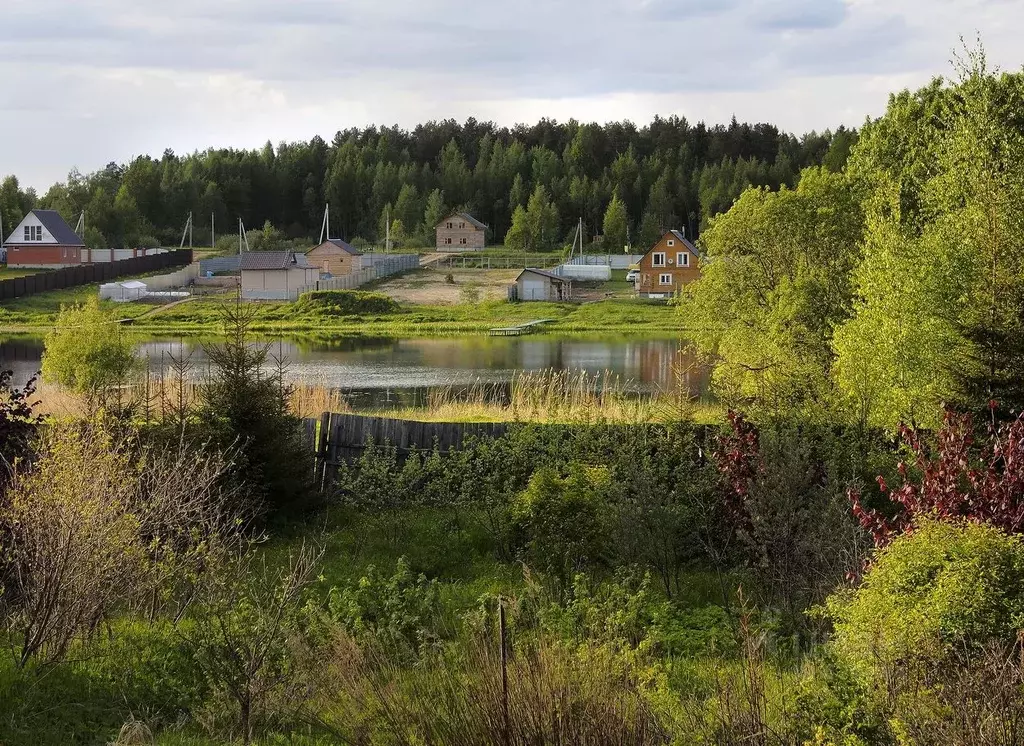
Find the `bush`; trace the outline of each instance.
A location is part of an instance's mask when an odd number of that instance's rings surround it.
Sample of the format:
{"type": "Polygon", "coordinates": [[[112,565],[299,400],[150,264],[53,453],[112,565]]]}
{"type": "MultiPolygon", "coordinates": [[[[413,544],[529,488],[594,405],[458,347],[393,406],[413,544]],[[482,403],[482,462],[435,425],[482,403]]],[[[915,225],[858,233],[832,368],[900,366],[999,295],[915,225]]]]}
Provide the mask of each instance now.
{"type": "Polygon", "coordinates": [[[884,682],[896,667],[921,665],[927,667],[969,658],[991,642],[1013,645],[1024,622],[1024,541],[983,524],[953,524],[927,521],[880,552],[858,590],[834,595],[828,602],[828,610],[836,626],[834,644],[841,657],[867,677],[884,682]]]}
{"type": "Polygon", "coordinates": [[[423,644],[436,636],[435,628],[440,610],[439,590],[436,583],[412,572],[404,556],[398,560],[394,574],[388,576],[371,566],[358,582],[343,589],[332,588],[328,600],[330,615],[358,639],[370,637],[388,646],[396,646],[403,650],[417,652],[423,644]]]}
{"type": "Polygon", "coordinates": [[[42,370],[44,378],[74,391],[102,400],[110,392],[119,393],[137,365],[131,338],[122,332],[121,325],[115,322],[115,315],[102,309],[97,298],[90,298],[84,305],[62,307],[53,329],[47,334],[42,362],[42,370]]]}
{"type": "Polygon", "coordinates": [[[398,303],[384,294],[360,291],[334,290],[315,291],[302,294],[295,307],[298,312],[322,316],[346,316],[370,314],[389,314],[397,312],[400,308],[398,303]]]}
{"type": "Polygon", "coordinates": [[[609,542],[609,529],[607,522],[610,475],[606,468],[575,465],[570,466],[567,477],[561,477],[554,468],[541,468],[534,473],[526,489],[518,495],[511,508],[513,546],[518,546],[529,563],[539,570],[553,577],[563,585],[567,585],[573,574],[599,561],[607,551],[609,542]]]}

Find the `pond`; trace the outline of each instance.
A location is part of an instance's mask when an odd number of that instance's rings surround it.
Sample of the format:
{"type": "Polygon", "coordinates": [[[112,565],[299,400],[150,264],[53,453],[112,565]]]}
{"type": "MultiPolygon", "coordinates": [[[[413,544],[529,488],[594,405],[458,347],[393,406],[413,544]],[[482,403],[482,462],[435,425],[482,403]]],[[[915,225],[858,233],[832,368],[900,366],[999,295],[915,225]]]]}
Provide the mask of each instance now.
{"type": "MultiPolygon", "coordinates": [[[[456,392],[481,384],[503,384],[522,371],[557,371],[583,372],[595,376],[613,375],[623,389],[642,395],[685,392],[698,397],[705,393],[709,371],[698,366],[681,339],[669,337],[595,337],[539,335],[507,338],[474,337],[409,339],[348,337],[325,340],[282,340],[271,343],[271,353],[287,360],[290,379],[320,384],[343,392],[355,409],[364,410],[423,405],[432,389],[449,388],[456,392]]],[[[153,372],[168,370],[173,356],[189,355],[199,376],[206,370],[209,360],[199,344],[167,339],[153,339],[140,343],[138,351],[153,372]]],[[[20,337],[0,341],[0,368],[15,371],[15,385],[22,385],[40,366],[43,347],[42,338],[20,337]]]]}

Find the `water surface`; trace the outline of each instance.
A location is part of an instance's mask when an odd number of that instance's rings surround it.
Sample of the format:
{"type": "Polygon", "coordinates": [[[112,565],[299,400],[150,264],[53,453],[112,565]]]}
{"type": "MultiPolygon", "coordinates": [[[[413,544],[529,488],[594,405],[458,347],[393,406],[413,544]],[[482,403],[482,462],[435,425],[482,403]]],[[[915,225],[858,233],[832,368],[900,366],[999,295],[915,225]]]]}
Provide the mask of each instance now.
{"type": "MultiPolygon", "coordinates": [[[[396,339],[392,338],[343,337],[326,341],[284,340],[270,344],[272,353],[288,361],[288,375],[291,379],[317,383],[342,391],[357,410],[422,405],[432,389],[449,388],[457,392],[482,384],[504,384],[519,372],[554,370],[616,376],[621,386],[639,395],[686,392],[697,397],[705,393],[708,371],[698,367],[680,339],[668,337],[593,337],[540,335],[508,338],[473,337],[396,339]]],[[[156,338],[139,343],[138,352],[153,372],[168,371],[173,357],[190,356],[197,378],[205,372],[210,362],[200,344],[156,338]]],[[[21,384],[39,368],[43,347],[41,338],[19,337],[0,341],[0,369],[14,369],[16,384],[21,384]]]]}

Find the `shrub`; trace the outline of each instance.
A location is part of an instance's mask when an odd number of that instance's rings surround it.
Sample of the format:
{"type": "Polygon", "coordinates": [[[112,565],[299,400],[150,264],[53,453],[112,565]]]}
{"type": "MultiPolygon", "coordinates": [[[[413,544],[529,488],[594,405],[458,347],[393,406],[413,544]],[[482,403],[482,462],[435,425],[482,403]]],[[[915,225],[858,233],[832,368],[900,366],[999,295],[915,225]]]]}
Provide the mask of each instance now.
{"type": "Polygon", "coordinates": [[[311,291],[301,295],[294,309],[300,313],[329,317],[334,316],[349,316],[369,314],[381,315],[395,313],[400,307],[398,303],[385,294],[372,292],[339,290],[311,291]]]}
{"type": "Polygon", "coordinates": [[[328,608],[332,618],[339,622],[357,639],[370,637],[389,647],[394,646],[407,651],[418,652],[422,645],[437,636],[436,628],[440,607],[439,591],[435,582],[412,572],[404,556],[398,560],[394,574],[388,576],[371,566],[358,582],[343,589],[331,588],[328,600],[328,608]]]}
{"type": "Polygon", "coordinates": [[[607,518],[610,475],[606,468],[590,467],[575,464],[569,467],[567,476],[561,477],[554,468],[540,468],[533,474],[526,489],[518,495],[511,507],[513,545],[518,546],[531,566],[551,576],[565,586],[576,571],[584,569],[602,559],[608,549],[609,529],[607,518]]]}
{"type": "Polygon", "coordinates": [[[119,392],[122,385],[126,383],[136,366],[132,341],[115,320],[115,316],[101,307],[95,296],[82,305],[62,307],[54,327],[46,336],[42,365],[44,379],[101,401],[112,392],[119,392]]]}
{"type": "Polygon", "coordinates": [[[989,526],[974,523],[956,524],[926,521],[879,552],[858,589],[833,596],[828,602],[828,611],[835,623],[834,646],[841,656],[864,675],[876,681],[885,682],[897,667],[933,666],[968,659],[991,641],[1013,646],[1024,623],[1024,542],[989,526]]]}

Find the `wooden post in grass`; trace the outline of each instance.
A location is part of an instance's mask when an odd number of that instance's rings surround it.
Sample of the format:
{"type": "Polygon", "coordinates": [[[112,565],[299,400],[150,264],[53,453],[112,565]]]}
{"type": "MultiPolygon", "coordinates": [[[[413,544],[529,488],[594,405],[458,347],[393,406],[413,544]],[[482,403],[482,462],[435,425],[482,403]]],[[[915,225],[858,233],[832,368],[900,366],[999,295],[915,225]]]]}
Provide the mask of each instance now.
{"type": "Polygon", "coordinates": [[[507,666],[507,631],[504,598],[498,597],[498,612],[500,647],[500,654],[502,685],[503,709],[503,746],[510,746],[509,707],[509,696],[507,666]]]}

